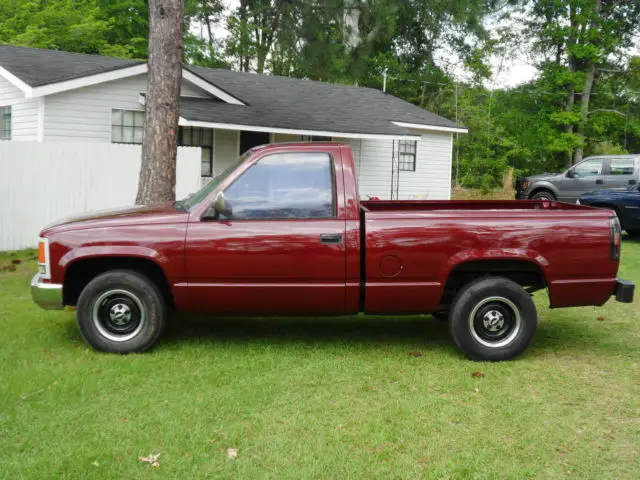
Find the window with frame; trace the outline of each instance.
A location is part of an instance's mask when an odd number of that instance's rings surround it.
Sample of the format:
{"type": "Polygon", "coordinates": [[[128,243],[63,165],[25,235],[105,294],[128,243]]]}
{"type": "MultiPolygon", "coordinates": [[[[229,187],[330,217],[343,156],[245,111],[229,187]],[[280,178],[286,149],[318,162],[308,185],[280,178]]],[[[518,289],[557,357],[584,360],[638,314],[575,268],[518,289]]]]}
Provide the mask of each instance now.
{"type": "Polygon", "coordinates": [[[128,110],[112,109],[111,126],[111,142],[114,143],[141,144],[143,139],[145,112],[128,110]]]}
{"type": "Polygon", "coordinates": [[[179,132],[178,144],[181,146],[192,146],[201,148],[201,177],[213,177],[213,130],[211,129],[195,127],[180,127],[179,132]]]}
{"type": "Polygon", "coordinates": [[[579,164],[574,168],[574,176],[578,178],[592,176],[597,176],[602,174],[603,159],[592,159],[590,160],[586,160],[579,164]]]}
{"type": "Polygon", "coordinates": [[[232,207],[232,219],[309,219],[330,218],[335,216],[333,169],[330,154],[309,152],[307,153],[292,153],[274,154],[263,158],[246,171],[224,192],[225,198],[232,207]]]}
{"type": "Polygon", "coordinates": [[[416,171],[416,165],[417,141],[407,140],[401,140],[398,144],[399,171],[416,171]]]}
{"type": "Polygon", "coordinates": [[[612,158],[610,161],[610,175],[633,175],[634,171],[635,162],[633,158],[612,158]]]}
{"type": "Polygon", "coordinates": [[[0,107],[0,118],[1,122],[0,129],[0,140],[11,140],[12,128],[11,106],[0,107]]]}

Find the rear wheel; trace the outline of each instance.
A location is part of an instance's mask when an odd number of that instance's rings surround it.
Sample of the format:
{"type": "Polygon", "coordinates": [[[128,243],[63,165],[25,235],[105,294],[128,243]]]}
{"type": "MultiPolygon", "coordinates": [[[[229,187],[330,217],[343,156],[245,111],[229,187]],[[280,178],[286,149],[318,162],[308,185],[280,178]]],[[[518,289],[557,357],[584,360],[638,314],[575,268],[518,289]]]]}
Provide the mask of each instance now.
{"type": "Polygon", "coordinates": [[[539,191],[532,195],[531,198],[533,200],[547,200],[552,201],[557,200],[555,196],[552,192],[545,190],[541,191],[539,191]]]}
{"type": "Polygon", "coordinates": [[[500,277],[490,277],[473,281],[461,289],[454,300],[449,318],[450,332],[456,344],[469,359],[480,361],[495,361],[511,359],[517,356],[529,345],[536,331],[538,322],[536,309],[530,295],[518,284],[508,279],[500,277]]]}
{"type": "Polygon", "coordinates": [[[159,289],[152,281],[137,272],[124,270],[116,270],[101,274],[92,280],[81,292],[77,307],[77,323],[82,335],[90,346],[99,351],[121,353],[143,352],[155,344],[163,330],[167,320],[167,307],[159,289]]]}

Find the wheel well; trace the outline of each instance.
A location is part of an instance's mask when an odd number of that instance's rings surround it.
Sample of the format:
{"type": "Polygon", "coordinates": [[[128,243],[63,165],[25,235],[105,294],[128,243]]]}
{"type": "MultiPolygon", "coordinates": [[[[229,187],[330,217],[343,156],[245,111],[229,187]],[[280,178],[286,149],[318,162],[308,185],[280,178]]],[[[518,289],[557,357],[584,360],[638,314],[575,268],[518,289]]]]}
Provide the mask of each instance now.
{"type": "Polygon", "coordinates": [[[90,281],[97,276],[109,270],[133,270],[145,276],[155,283],[160,289],[169,306],[174,308],[173,296],[167,279],[161,267],[152,260],[136,257],[100,257],[78,260],[70,265],[65,274],[63,288],[63,304],[68,305],[76,305],[81,292],[90,281]]]}
{"type": "Polygon", "coordinates": [[[546,288],[546,282],[542,271],[539,266],[532,262],[520,260],[478,260],[461,264],[453,268],[447,279],[440,304],[444,306],[450,305],[458,291],[467,284],[479,278],[490,276],[498,276],[510,279],[524,288],[531,293],[537,290],[546,288]]]}
{"type": "Polygon", "coordinates": [[[555,194],[550,188],[546,187],[537,187],[529,194],[529,198],[532,198],[535,194],[539,193],[544,192],[550,193],[554,198],[557,198],[555,194]]]}

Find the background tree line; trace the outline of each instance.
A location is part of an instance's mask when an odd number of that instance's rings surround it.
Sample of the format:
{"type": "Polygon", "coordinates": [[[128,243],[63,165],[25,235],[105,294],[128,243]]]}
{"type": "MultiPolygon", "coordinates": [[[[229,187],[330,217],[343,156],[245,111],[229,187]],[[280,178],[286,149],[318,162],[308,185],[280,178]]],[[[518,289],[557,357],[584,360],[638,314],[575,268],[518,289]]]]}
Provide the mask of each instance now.
{"type": "MultiPolygon", "coordinates": [[[[221,0],[186,0],[184,22],[186,63],[382,88],[383,72],[388,72],[387,92],[468,126],[469,134],[459,136],[453,177],[462,185],[487,189],[501,185],[503,172],[510,166],[525,174],[562,169],[589,154],[640,152],[640,2],[613,0],[240,0],[230,13],[221,0]],[[508,61],[514,56],[526,54],[540,71],[534,80],[513,88],[494,88],[501,78],[492,78],[489,56],[508,61]],[[222,28],[228,32],[226,38],[219,38],[222,28]]],[[[135,58],[147,58],[149,13],[147,0],[8,0],[0,4],[0,42],[12,44],[135,58]]]]}

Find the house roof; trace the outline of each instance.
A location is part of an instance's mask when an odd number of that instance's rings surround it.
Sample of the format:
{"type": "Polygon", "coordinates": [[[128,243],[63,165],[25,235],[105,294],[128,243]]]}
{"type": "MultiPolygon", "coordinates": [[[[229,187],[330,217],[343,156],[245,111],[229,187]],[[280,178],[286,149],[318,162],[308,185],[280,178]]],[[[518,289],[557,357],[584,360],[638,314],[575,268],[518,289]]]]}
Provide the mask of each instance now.
{"type": "Polygon", "coordinates": [[[0,45],[0,66],[5,69],[31,87],[37,87],[97,74],[103,73],[144,63],[144,61],[117,58],[52,50],[4,45],[0,45]]]}
{"type": "MultiPolygon", "coordinates": [[[[375,89],[286,77],[263,75],[185,65],[182,77],[197,84],[228,103],[213,102],[209,99],[181,98],[181,122],[186,125],[214,125],[220,129],[224,125],[238,127],[246,126],[267,131],[325,133],[363,135],[416,136],[409,126],[426,130],[465,131],[464,127],[398,98],[375,89]]],[[[107,57],[31,48],[0,45],[0,74],[20,85],[27,96],[46,95],[60,90],[61,85],[67,90],[79,87],[86,76],[94,84],[130,75],[146,72],[146,62],[107,57]]]]}

